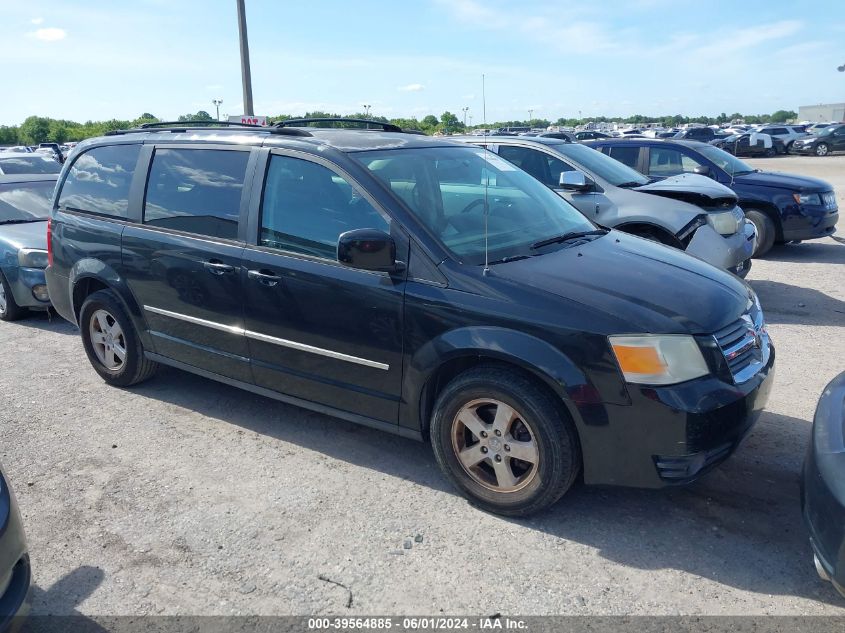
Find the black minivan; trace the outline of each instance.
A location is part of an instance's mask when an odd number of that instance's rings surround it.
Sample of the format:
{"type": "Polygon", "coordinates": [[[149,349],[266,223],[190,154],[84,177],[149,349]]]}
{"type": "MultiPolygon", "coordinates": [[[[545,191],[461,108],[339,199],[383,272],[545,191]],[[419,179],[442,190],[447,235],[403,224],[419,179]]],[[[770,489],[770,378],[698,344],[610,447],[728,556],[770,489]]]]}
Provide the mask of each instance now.
{"type": "Polygon", "coordinates": [[[775,356],[756,295],[744,282],[682,252],[634,236],[597,227],[555,193],[513,165],[479,147],[407,133],[392,125],[368,122],[369,129],[323,129],[296,120],[275,128],[162,126],[126,131],[81,143],[62,171],[49,227],[48,287],[57,312],[80,327],[84,348],[95,370],[111,385],[128,386],[151,377],[159,362],[287,402],[415,439],[429,438],[442,471],[474,503],[501,514],[522,515],[544,508],[564,494],[581,472],[586,483],[650,487],[689,482],[731,454],[755,421],[769,394],[775,356]]]}

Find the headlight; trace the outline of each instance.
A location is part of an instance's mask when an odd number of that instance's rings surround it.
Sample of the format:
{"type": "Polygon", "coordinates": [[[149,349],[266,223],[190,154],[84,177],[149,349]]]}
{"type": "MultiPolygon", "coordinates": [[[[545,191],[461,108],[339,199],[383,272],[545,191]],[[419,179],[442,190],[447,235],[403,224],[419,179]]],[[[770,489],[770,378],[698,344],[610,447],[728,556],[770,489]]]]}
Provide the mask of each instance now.
{"type": "Polygon", "coordinates": [[[736,233],[740,225],[740,219],[737,213],[733,211],[728,212],[710,213],[706,214],[708,222],[713,228],[717,232],[722,235],[732,235],[736,233]]]}
{"type": "Polygon", "coordinates": [[[818,193],[806,194],[798,193],[794,193],[793,197],[796,203],[801,204],[822,205],[821,197],[818,193]]]}
{"type": "Polygon", "coordinates": [[[21,267],[32,268],[46,268],[48,265],[48,255],[47,251],[38,249],[21,249],[18,253],[18,262],[21,267]]]}
{"type": "Polygon", "coordinates": [[[709,370],[698,345],[692,336],[684,335],[647,335],[627,336],[610,336],[609,341],[627,383],[658,385],[671,385],[707,375],[709,370]]]}

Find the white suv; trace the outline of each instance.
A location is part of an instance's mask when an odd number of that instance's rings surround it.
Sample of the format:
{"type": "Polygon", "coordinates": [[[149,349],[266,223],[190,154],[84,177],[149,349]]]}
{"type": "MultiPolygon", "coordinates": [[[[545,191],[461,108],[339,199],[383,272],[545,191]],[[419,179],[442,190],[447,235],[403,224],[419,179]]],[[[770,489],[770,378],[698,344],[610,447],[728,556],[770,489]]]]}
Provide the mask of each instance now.
{"type": "Polygon", "coordinates": [[[767,125],[758,127],[757,131],[779,139],[784,143],[787,154],[791,151],[792,142],[800,138],[804,138],[811,135],[804,131],[805,128],[801,129],[797,126],[779,125],[767,125]]]}

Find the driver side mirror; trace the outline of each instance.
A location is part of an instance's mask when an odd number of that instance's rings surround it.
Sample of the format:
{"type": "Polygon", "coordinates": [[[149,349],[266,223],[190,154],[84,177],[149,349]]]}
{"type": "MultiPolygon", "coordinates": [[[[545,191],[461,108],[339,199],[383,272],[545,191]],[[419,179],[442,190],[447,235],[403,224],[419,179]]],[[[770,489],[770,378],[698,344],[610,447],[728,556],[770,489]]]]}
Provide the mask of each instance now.
{"type": "Polygon", "coordinates": [[[394,239],[386,232],[375,229],[355,229],[341,234],[338,239],[337,250],[337,258],[339,262],[349,267],[369,271],[395,273],[405,271],[405,263],[396,260],[396,245],[394,239]]]}
{"type": "Polygon", "coordinates": [[[591,178],[582,172],[577,170],[560,172],[559,184],[560,188],[570,191],[583,192],[591,190],[595,183],[591,178]]]}
{"type": "Polygon", "coordinates": [[[700,175],[710,177],[711,173],[709,166],[703,165],[698,165],[693,169],[694,173],[700,175]]]}

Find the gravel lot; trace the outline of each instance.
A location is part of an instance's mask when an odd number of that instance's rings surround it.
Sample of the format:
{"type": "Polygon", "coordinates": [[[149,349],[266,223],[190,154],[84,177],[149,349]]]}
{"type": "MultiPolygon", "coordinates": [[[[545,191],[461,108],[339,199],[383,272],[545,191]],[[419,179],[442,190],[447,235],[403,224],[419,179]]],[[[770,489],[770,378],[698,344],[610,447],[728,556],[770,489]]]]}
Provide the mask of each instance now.
{"type": "MultiPolygon", "coordinates": [[[[703,480],[687,488],[655,491],[579,487],[546,513],[531,520],[508,520],[474,510],[443,481],[427,446],[291,407],[175,370],[164,370],[151,382],[126,392],[106,386],[89,366],[74,326],[40,316],[16,324],[0,323],[0,394],[0,456],[17,491],[29,538],[34,572],[33,613],[108,615],[173,614],[563,614],[845,614],[845,601],[816,577],[800,513],[798,478],[816,401],[824,385],[845,366],[845,243],[830,239],[780,247],[755,263],[748,280],[759,293],[779,355],[776,382],[767,412],[734,457],[703,480]]],[[[832,182],[845,209],[845,155],[825,158],[787,157],[750,161],[757,167],[817,176],[832,182]]]]}

